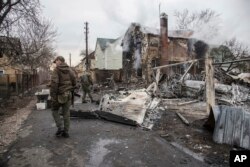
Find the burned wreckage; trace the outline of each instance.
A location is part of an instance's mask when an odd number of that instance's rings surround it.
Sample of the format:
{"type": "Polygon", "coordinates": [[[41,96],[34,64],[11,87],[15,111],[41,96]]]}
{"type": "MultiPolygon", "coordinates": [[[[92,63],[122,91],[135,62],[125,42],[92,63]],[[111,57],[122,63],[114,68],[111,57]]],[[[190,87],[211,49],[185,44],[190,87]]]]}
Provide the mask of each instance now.
{"type": "MultiPolygon", "coordinates": [[[[161,118],[161,112],[168,112],[168,106],[164,106],[162,102],[166,99],[177,99],[188,98],[190,101],[182,103],[182,105],[193,103],[206,102],[207,106],[206,109],[207,121],[203,123],[205,127],[213,128],[213,140],[218,143],[225,143],[238,146],[246,149],[250,149],[250,126],[249,105],[250,97],[249,82],[250,78],[248,74],[234,76],[227,73],[221,68],[216,66],[213,60],[214,56],[210,54],[211,47],[203,41],[191,38],[193,32],[180,30],[174,31],[169,31],[168,26],[167,15],[163,14],[160,20],[161,25],[160,30],[144,27],[137,23],[132,23],[123,37],[122,43],[123,59],[123,83],[135,85],[139,83],[143,83],[144,88],[132,90],[122,89],[115,94],[106,94],[101,98],[99,106],[92,114],[97,118],[102,118],[127,124],[140,126],[147,129],[152,129],[155,121],[161,118]]],[[[189,124],[185,117],[178,113],[178,116],[182,119],[185,124],[189,124]]]]}

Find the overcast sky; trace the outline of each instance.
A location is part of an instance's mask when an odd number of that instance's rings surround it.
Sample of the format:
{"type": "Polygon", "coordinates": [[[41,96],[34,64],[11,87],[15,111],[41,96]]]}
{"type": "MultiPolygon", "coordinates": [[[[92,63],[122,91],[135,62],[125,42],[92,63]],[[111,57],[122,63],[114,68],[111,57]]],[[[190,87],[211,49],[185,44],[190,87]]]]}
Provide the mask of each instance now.
{"type": "Polygon", "coordinates": [[[217,37],[208,42],[219,44],[223,41],[235,37],[240,41],[244,43],[250,47],[250,0],[170,0],[70,0],[41,0],[43,7],[43,13],[54,25],[58,31],[58,36],[56,40],[56,50],[58,54],[64,56],[68,61],[69,53],[72,55],[72,64],[75,65],[80,62],[80,50],[85,49],[84,22],[89,21],[89,43],[90,49],[95,50],[96,37],[107,38],[116,38],[124,34],[131,22],[138,22],[145,26],[159,28],[159,4],[161,4],[160,11],[168,14],[169,22],[169,29],[175,29],[175,24],[173,15],[175,10],[182,11],[183,9],[187,9],[191,11],[197,11],[208,8],[214,10],[221,15],[221,19],[219,22],[221,28],[217,37]]]}

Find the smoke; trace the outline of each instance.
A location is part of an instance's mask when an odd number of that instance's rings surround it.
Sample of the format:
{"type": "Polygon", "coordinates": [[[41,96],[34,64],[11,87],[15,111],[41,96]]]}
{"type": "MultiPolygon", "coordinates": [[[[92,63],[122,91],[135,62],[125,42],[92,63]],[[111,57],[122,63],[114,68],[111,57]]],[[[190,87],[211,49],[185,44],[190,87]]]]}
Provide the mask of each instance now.
{"type": "Polygon", "coordinates": [[[122,48],[123,52],[126,57],[126,59],[130,59],[131,54],[129,53],[132,53],[135,48],[134,55],[134,61],[133,65],[136,70],[140,68],[141,68],[141,41],[140,37],[136,36],[133,37],[132,34],[134,34],[135,27],[140,27],[140,24],[132,23],[131,25],[125,34],[123,38],[122,44],[122,48]]]}
{"type": "Polygon", "coordinates": [[[124,52],[129,52],[131,49],[132,38],[131,34],[132,34],[134,28],[133,23],[132,24],[129,28],[125,34],[123,38],[122,44],[122,48],[124,52]]]}
{"type": "Polygon", "coordinates": [[[197,41],[194,45],[196,56],[196,58],[200,59],[198,58],[204,58],[206,53],[207,52],[209,48],[208,44],[203,41],[199,41],[201,40],[197,41]]]}
{"type": "Polygon", "coordinates": [[[158,19],[158,6],[156,1],[135,0],[125,0],[127,1],[121,0],[104,0],[106,1],[101,1],[99,2],[105,13],[110,20],[119,24],[126,27],[132,22],[137,22],[145,25],[154,23],[156,22],[151,20],[156,20],[157,23],[158,19]]]}
{"type": "Polygon", "coordinates": [[[204,23],[205,24],[200,24],[195,27],[194,26],[193,32],[194,30],[194,33],[192,37],[194,38],[201,39],[205,41],[210,41],[218,35],[220,28],[220,22],[219,20],[221,19],[215,19],[206,24],[204,23]]]}
{"type": "Polygon", "coordinates": [[[191,57],[194,50],[194,45],[196,41],[197,43],[197,40],[193,38],[189,38],[187,43],[188,49],[188,53],[189,57],[191,57]]]}
{"type": "Polygon", "coordinates": [[[250,45],[249,38],[249,29],[250,25],[249,21],[250,9],[250,1],[248,0],[224,0],[219,2],[215,8],[212,4],[210,7],[217,10],[220,14],[217,18],[213,19],[207,24],[201,24],[196,27],[194,27],[194,33],[193,38],[195,38],[203,40],[211,44],[217,44],[219,45],[224,43],[225,41],[235,37],[240,41],[248,45],[250,45]]]}
{"type": "Polygon", "coordinates": [[[220,14],[217,13],[217,12],[210,9],[205,9],[207,10],[203,10],[198,13],[193,13],[196,15],[197,19],[195,19],[189,28],[192,29],[193,33],[192,38],[194,38],[202,40],[208,42],[212,41],[213,39],[217,37],[217,36],[220,32],[221,28],[221,19],[220,14]]]}
{"type": "Polygon", "coordinates": [[[141,57],[140,50],[138,47],[135,51],[135,56],[134,67],[136,70],[140,68],[141,68],[141,57]]]}

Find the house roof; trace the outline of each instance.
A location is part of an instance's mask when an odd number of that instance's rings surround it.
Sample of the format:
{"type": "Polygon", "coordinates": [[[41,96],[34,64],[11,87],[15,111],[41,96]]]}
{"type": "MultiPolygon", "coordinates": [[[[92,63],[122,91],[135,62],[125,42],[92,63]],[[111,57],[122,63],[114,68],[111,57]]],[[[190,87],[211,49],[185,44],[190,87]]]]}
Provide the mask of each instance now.
{"type": "MultiPolygon", "coordinates": [[[[91,59],[95,59],[95,54],[94,56],[95,52],[96,51],[93,51],[87,56],[91,59]]],[[[77,66],[81,64],[81,62],[83,62],[86,58],[87,57],[83,57],[81,60],[81,61],[77,66]]]]}
{"type": "MultiPolygon", "coordinates": [[[[189,38],[193,35],[193,31],[189,30],[168,30],[168,37],[173,38],[189,38]]],[[[132,23],[130,26],[130,28],[135,28],[133,27],[139,26],[142,33],[143,32],[144,34],[148,34],[157,35],[157,37],[160,33],[160,29],[150,27],[146,27],[141,25],[138,23],[132,23]]]]}
{"type": "Polygon", "coordinates": [[[88,57],[91,59],[95,59],[95,51],[94,51],[90,53],[88,57]]]}
{"type": "Polygon", "coordinates": [[[103,51],[106,47],[107,47],[109,43],[113,43],[116,39],[101,38],[100,38],[97,38],[97,42],[103,51]]]}

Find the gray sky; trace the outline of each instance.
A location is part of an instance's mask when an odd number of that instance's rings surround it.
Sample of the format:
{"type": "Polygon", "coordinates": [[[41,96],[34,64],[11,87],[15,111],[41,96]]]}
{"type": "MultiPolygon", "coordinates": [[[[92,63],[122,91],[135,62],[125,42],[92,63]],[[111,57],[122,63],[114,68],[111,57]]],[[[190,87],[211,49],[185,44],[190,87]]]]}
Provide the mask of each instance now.
{"type": "Polygon", "coordinates": [[[212,9],[221,14],[221,19],[218,23],[220,26],[220,32],[216,37],[209,41],[210,43],[219,44],[223,41],[230,38],[235,37],[240,41],[244,43],[250,47],[250,23],[249,19],[250,13],[250,0],[169,0],[70,0],[41,0],[44,15],[54,24],[58,31],[58,36],[56,42],[56,50],[58,54],[64,56],[68,61],[69,53],[72,53],[72,64],[75,65],[80,62],[80,50],[85,49],[84,22],[89,21],[89,43],[90,49],[95,50],[96,37],[109,38],[116,38],[124,34],[131,22],[138,22],[145,26],[159,28],[159,5],[161,2],[161,12],[164,12],[168,14],[169,22],[169,29],[173,30],[175,26],[174,17],[173,15],[175,10],[181,11],[186,8],[191,11],[197,11],[208,8],[212,9]]]}

